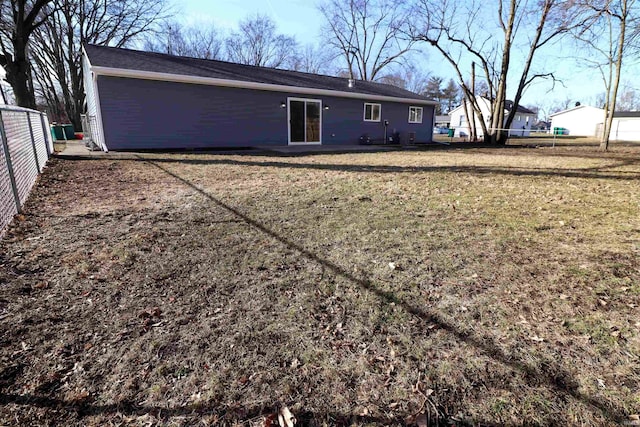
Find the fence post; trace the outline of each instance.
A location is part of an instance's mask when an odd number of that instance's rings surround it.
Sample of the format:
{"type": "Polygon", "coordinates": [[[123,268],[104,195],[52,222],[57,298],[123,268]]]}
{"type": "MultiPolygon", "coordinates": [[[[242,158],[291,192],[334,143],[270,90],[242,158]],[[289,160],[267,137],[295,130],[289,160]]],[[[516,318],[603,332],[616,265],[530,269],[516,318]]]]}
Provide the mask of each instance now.
{"type": "Polygon", "coordinates": [[[40,166],[38,157],[37,152],[37,148],[35,142],[34,134],[29,112],[26,113],[29,127],[29,131],[30,135],[32,148],[33,150],[34,158],[37,168],[39,174],[42,172],[40,166]]]}
{"type": "Polygon", "coordinates": [[[19,195],[14,172],[8,145],[8,141],[5,130],[4,123],[2,115],[2,111],[0,109],[0,138],[3,149],[5,153],[5,158],[7,163],[7,167],[12,189],[17,212],[20,213],[21,211],[21,207],[19,195]]]}
{"type": "Polygon", "coordinates": [[[43,134],[43,136],[47,153],[47,158],[48,160],[51,155],[51,151],[49,145],[49,137],[48,133],[50,133],[50,129],[47,128],[46,123],[44,117],[45,117],[45,113],[40,113],[40,118],[43,134]]]}

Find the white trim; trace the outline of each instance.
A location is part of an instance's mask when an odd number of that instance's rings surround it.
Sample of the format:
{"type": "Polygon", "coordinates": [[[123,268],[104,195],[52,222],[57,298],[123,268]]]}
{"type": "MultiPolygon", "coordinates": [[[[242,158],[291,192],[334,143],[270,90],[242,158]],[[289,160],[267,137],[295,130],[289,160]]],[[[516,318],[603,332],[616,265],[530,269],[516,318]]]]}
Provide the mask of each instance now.
{"type": "Polygon", "coordinates": [[[371,103],[365,102],[363,106],[363,121],[366,122],[381,122],[382,111],[381,104],[377,103],[371,103]],[[372,107],[371,112],[373,117],[374,106],[378,106],[379,112],[378,118],[377,120],[371,119],[367,119],[366,117],[366,113],[367,105],[371,105],[372,107]]]}
{"type": "Polygon", "coordinates": [[[424,115],[423,107],[417,106],[409,106],[409,114],[408,123],[413,124],[422,124],[423,122],[423,113],[424,115]],[[411,109],[416,109],[416,116],[418,109],[420,112],[420,120],[418,121],[412,121],[411,118],[411,109]]]}
{"type": "MultiPolygon", "coordinates": [[[[89,58],[83,44],[82,48],[83,58],[83,62],[85,59],[91,74],[92,75],[88,76],[91,80],[92,86],[94,94],[94,99],[96,111],[96,118],[100,140],[98,142],[101,146],[100,148],[105,152],[109,152],[106,142],[102,117],[100,99],[97,82],[97,78],[98,74],[94,71],[89,58]]],[[[85,71],[84,68],[84,63],[83,66],[83,71],[85,71]]]]}
{"type": "Polygon", "coordinates": [[[94,66],[90,69],[97,75],[132,78],[161,81],[228,87],[260,90],[281,92],[296,93],[307,95],[334,96],[338,97],[360,99],[418,104],[423,105],[436,105],[436,101],[421,100],[417,99],[350,92],[334,90],[292,86],[252,82],[215,78],[146,71],[125,69],[98,66],[94,66]]]}
{"type": "Polygon", "coordinates": [[[97,75],[92,72],[92,79],[94,91],[94,96],[96,104],[96,117],[99,129],[101,140],[103,147],[102,147],[105,152],[109,152],[106,142],[102,117],[101,111],[100,96],[98,90],[97,79],[97,75]]]}
{"type": "Polygon", "coordinates": [[[287,118],[288,140],[288,145],[322,145],[322,139],[323,109],[322,100],[318,99],[303,98],[295,97],[287,97],[287,118]],[[307,137],[306,132],[306,122],[305,125],[305,142],[291,142],[291,127],[290,104],[291,101],[297,101],[305,103],[305,119],[306,117],[306,103],[310,101],[310,102],[319,103],[320,107],[319,111],[320,115],[319,134],[319,141],[306,142],[307,137]]]}

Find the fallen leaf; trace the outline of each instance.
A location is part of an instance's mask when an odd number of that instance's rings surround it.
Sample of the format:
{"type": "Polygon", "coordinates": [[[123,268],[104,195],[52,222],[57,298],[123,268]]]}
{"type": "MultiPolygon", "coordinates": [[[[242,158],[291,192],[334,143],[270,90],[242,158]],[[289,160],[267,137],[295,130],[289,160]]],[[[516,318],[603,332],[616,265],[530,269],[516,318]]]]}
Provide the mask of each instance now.
{"type": "Polygon", "coordinates": [[[397,268],[395,263],[393,262],[389,262],[388,265],[391,270],[395,270],[397,268]]]}
{"type": "Polygon", "coordinates": [[[276,420],[278,415],[275,413],[271,414],[267,415],[269,416],[263,417],[261,427],[272,427],[277,424],[275,424],[275,420],[276,420]]]}
{"type": "Polygon", "coordinates": [[[280,409],[278,416],[278,422],[280,427],[291,427],[295,426],[296,423],[296,419],[293,415],[288,408],[288,407],[285,406],[280,409]]]}
{"type": "Polygon", "coordinates": [[[533,336],[529,336],[530,341],[531,340],[539,343],[544,341],[544,338],[539,337],[536,335],[531,335],[533,336]]]}
{"type": "Polygon", "coordinates": [[[599,388],[605,389],[606,387],[604,382],[605,381],[601,379],[597,379],[597,383],[599,388]]]}

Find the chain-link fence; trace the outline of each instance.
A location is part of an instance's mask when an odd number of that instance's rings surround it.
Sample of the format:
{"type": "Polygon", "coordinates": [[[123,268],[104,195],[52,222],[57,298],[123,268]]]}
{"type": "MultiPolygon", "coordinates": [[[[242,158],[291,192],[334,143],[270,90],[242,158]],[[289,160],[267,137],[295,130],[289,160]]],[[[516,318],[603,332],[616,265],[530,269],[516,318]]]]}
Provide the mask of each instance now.
{"type": "Polygon", "coordinates": [[[17,107],[5,106],[0,106],[0,235],[2,235],[5,227],[21,209],[36,181],[38,175],[42,170],[53,151],[53,140],[49,128],[48,120],[45,114],[37,111],[17,107]]]}

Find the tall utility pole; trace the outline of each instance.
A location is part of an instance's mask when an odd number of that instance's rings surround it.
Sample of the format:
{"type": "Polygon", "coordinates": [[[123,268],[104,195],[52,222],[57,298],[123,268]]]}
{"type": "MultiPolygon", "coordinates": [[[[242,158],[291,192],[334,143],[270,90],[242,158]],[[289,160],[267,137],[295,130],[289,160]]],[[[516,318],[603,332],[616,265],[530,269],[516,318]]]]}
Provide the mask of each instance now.
{"type": "MultiPolygon", "coordinates": [[[[474,108],[471,108],[471,121],[470,125],[471,139],[475,143],[477,140],[477,131],[475,119],[475,112],[474,108]]],[[[476,100],[475,91],[475,62],[472,62],[471,67],[472,65],[471,80],[471,89],[472,95],[471,99],[474,101],[476,100]]]]}

